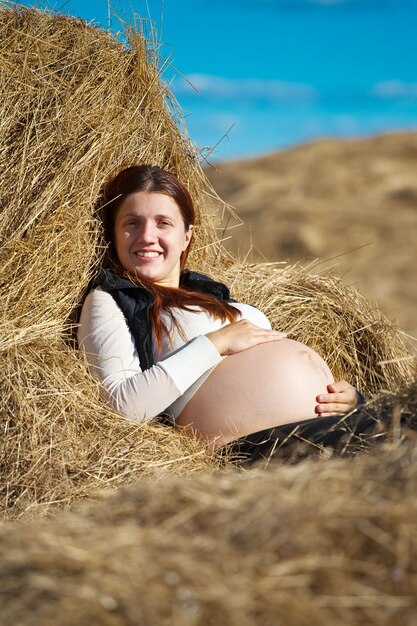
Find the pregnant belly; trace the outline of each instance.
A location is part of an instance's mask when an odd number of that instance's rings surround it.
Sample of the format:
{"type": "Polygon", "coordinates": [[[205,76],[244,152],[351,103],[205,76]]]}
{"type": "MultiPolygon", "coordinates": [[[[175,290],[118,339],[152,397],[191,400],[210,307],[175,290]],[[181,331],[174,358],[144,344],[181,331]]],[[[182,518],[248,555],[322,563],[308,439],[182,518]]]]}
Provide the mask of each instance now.
{"type": "Polygon", "coordinates": [[[180,425],[192,427],[197,433],[213,441],[216,447],[240,437],[266,428],[315,417],[316,396],[321,393],[325,393],[327,385],[334,382],[331,372],[324,360],[314,351],[303,344],[289,339],[284,339],[279,341],[261,344],[239,353],[226,357],[212,372],[184,409],[175,422],[180,425]]]}

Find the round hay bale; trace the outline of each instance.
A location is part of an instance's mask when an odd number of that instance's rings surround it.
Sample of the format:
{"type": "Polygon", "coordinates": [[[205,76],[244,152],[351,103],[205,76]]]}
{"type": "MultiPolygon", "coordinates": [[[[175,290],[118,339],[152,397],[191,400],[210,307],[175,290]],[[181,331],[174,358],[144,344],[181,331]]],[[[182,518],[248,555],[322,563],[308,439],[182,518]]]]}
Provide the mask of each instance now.
{"type": "Polygon", "coordinates": [[[118,168],[137,162],[151,162],[171,170],[187,183],[197,208],[198,220],[191,266],[231,283],[233,294],[263,308],[275,324],[318,350],[339,373],[371,392],[399,387],[411,378],[411,367],[396,329],[386,326],[361,300],[357,317],[354,312],[356,294],[347,291],[337,279],[310,277],[307,270],[295,269],[278,274],[263,266],[243,268],[233,263],[219,242],[207,206],[215,196],[200,168],[198,155],[181,126],[181,118],[160,76],[158,55],[141,33],[128,27],[124,40],[78,19],[27,8],[11,3],[0,3],[0,350],[4,364],[0,372],[0,415],[3,438],[1,457],[2,506],[4,518],[45,513],[53,507],[67,505],[105,485],[119,486],[142,474],[157,476],[173,471],[183,473],[212,467],[216,460],[207,456],[197,442],[157,425],[129,423],[100,400],[98,385],[89,374],[76,351],[67,345],[69,317],[101,260],[100,229],[93,208],[104,181],[118,168]]]}

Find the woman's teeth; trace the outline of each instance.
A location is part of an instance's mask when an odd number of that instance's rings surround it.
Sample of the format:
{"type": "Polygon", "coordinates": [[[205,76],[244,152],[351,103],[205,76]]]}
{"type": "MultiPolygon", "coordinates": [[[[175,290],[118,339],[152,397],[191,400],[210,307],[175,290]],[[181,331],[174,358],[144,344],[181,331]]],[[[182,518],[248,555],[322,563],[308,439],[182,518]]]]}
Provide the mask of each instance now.
{"type": "Polygon", "coordinates": [[[158,252],[138,252],[137,251],[136,256],[146,258],[153,258],[159,256],[160,253],[158,252]]]}

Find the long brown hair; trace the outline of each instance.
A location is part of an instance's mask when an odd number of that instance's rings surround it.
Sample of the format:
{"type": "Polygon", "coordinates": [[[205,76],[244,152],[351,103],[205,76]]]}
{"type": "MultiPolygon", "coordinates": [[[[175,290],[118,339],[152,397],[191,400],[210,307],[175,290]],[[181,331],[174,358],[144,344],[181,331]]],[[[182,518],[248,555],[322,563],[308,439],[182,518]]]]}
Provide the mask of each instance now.
{"type": "MultiPolygon", "coordinates": [[[[99,200],[98,207],[103,226],[104,239],[108,247],[105,263],[111,270],[146,288],[151,294],[153,303],[150,312],[151,322],[158,347],[161,347],[163,334],[169,335],[168,327],[161,318],[161,310],[166,311],[170,317],[172,329],[176,328],[185,340],[184,334],[172,311],[173,307],[191,311],[192,307],[199,306],[204,309],[215,318],[220,319],[223,323],[227,321],[232,322],[236,321],[239,313],[237,309],[226,301],[220,301],[211,294],[186,290],[182,288],[163,287],[141,277],[133,276],[120,264],[114,243],[114,228],[117,212],[124,201],[130,194],[142,191],[150,193],[162,193],[172,198],[179,207],[186,232],[196,219],[192,199],[188,190],[182,182],[173,174],[157,166],[145,165],[135,165],[122,170],[105,185],[99,200]]],[[[182,253],[180,259],[180,269],[184,269],[190,248],[192,242],[182,253]]]]}

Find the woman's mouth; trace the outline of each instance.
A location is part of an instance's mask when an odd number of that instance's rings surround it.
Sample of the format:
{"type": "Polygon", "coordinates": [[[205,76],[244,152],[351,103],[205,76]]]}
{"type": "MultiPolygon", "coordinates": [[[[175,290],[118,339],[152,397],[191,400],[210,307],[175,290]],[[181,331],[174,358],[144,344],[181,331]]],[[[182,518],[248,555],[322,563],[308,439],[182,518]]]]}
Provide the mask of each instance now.
{"type": "Polygon", "coordinates": [[[139,251],[134,253],[136,257],[140,258],[141,259],[152,259],[157,257],[162,253],[155,251],[139,251]]]}

